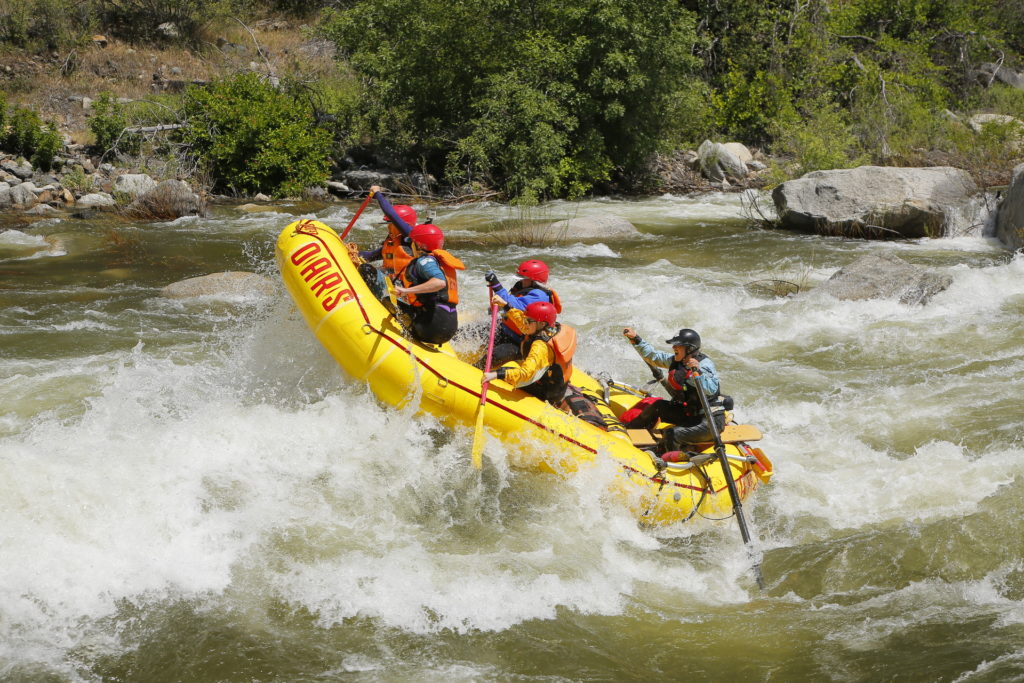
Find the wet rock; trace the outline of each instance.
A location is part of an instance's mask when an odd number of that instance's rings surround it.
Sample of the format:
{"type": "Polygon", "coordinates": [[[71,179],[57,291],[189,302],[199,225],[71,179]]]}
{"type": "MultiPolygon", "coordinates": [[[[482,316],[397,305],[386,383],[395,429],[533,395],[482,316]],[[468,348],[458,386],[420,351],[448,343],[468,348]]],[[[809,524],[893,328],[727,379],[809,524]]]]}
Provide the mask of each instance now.
{"type": "Polygon", "coordinates": [[[798,231],[863,238],[922,237],[940,237],[948,234],[955,214],[959,214],[977,191],[977,187],[967,171],[950,167],[906,168],[864,166],[852,169],[817,171],[779,185],[772,194],[781,227],[798,231]]]}
{"type": "Polygon", "coordinates": [[[1001,242],[1014,251],[1024,250],[1024,163],[1014,168],[1012,181],[999,206],[996,221],[996,235],[1001,242]]]}
{"type": "Polygon", "coordinates": [[[11,193],[11,186],[5,182],[0,182],[0,209],[10,208],[12,204],[11,193]]]}
{"type": "Polygon", "coordinates": [[[40,203],[25,211],[25,215],[47,216],[51,216],[60,213],[60,211],[54,207],[44,203],[40,203]]]}
{"type": "Polygon", "coordinates": [[[936,294],[946,289],[953,282],[950,275],[936,272],[910,264],[892,254],[869,254],[840,269],[826,282],[818,287],[838,299],[845,300],[858,300],[882,298],[897,298],[903,304],[925,304],[936,294]]]}
{"type": "Polygon", "coordinates": [[[587,216],[554,222],[548,228],[549,233],[556,241],[569,242],[584,240],[591,240],[625,238],[637,236],[639,232],[631,222],[624,218],[611,214],[600,214],[602,215],[587,216]]]}
{"type": "Polygon", "coordinates": [[[230,271],[191,278],[173,283],[161,289],[161,295],[167,298],[178,299],[191,298],[203,296],[246,296],[254,294],[264,296],[272,295],[277,291],[274,282],[266,277],[252,272],[230,271]]]}

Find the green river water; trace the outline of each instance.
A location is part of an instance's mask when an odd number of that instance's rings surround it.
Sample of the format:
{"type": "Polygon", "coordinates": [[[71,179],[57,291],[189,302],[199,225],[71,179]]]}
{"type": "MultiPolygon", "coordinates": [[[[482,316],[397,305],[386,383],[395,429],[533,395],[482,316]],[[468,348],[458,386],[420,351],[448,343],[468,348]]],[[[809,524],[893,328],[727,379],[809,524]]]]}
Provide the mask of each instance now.
{"type": "MultiPolygon", "coordinates": [[[[251,213],[220,205],[209,218],[150,224],[54,219],[28,224],[0,221],[0,679],[16,681],[646,681],[651,680],[1024,681],[1024,407],[1024,262],[981,236],[884,244],[751,229],[735,194],[549,204],[530,215],[550,220],[607,211],[627,218],[641,230],[635,238],[543,248],[481,246],[480,235],[517,212],[494,205],[434,208],[451,250],[464,260],[462,322],[486,319],[484,271],[492,266],[510,286],[516,264],[527,258],[544,258],[566,308],[562,318],[582,333],[577,364],[639,384],[650,375],[619,332],[627,324],[659,343],[682,326],[699,330],[743,421],[759,426],[778,474],[745,505],[767,586],[758,592],[735,521],[694,520],[677,528],[642,530],[629,513],[601,495],[615,469],[603,462],[568,479],[510,468],[502,443],[488,439],[482,476],[468,465],[472,431],[448,432],[434,421],[379,404],[362,384],[346,377],[296,314],[276,273],[272,246],[285,224],[303,215],[343,229],[358,203],[276,207],[277,213],[251,213]],[[923,307],[884,300],[840,301],[814,289],[840,267],[874,251],[952,275],[952,285],[923,307]],[[276,293],[173,301],[159,295],[169,282],[223,270],[259,271],[276,285],[276,293]],[[773,278],[798,283],[799,294],[780,298],[750,283],[773,278]]],[[[367,211],[352,233],[365,246],[381,239],[380,213],[367,211]]]]}

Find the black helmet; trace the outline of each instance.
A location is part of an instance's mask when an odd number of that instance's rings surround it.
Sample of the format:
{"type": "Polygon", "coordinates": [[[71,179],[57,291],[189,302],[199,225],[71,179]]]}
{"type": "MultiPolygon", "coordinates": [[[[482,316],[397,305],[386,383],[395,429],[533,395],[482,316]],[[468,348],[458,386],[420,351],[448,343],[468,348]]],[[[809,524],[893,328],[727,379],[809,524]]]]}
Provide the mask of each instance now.
{"type": "Polygon", "coordinates": [[[690,353],[694,353],[700,349],[701,345],[701,339],[697,332],[691,329],[685,328],[679,330],[677,334],[665,342],[673,346],[680,345],[686,347],[690,353]]]}

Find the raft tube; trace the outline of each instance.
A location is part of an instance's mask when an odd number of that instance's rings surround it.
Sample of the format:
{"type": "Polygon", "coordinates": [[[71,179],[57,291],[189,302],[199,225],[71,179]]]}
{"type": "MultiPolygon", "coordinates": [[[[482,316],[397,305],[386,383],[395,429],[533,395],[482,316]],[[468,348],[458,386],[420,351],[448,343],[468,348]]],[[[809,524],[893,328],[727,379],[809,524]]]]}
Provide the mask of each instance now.
{"type": "MultiPolygon", "coordinates": [[[[331,228],[316,220],[300,220],[287,225],[277,240],[276,257],[285,286],[316,337],[351,377],[366,382],[382,402],[401,408],[417,401],[417,411],[430,413],[452,428],[474,426],[481,395],[482,371],[458,358],[448,343],[436,347],[411,340],[394,317],[371,292],[349,254],[347,246],[331,228]]],[[[510,457],[512,465],[567,475],[600,458],[614,461],[620,473],[612,487],[615,497],[622,500],[645,525],[663,525],[686,520],[697,514],[718,518],[731,514],[732,504],[718,458],[694,468],[678,464],[659,470],[651,453],[638,448],[624,429],[604,431],[498,380],[491,382],[484,408],[484,425],[491,435],[512,446],[510,457]]],[[[738,442],[727,444],[727,451],[738,458],[729,462],[741,499],[745,499],[772,474],[771,462],[758,450],[738,442]]],[[[605,410],[619,414],[639,399],[613,388],[605,410]]],[[[598,380],[575,368],[571,382],[594,396],[604,391],[598,380]]]]}

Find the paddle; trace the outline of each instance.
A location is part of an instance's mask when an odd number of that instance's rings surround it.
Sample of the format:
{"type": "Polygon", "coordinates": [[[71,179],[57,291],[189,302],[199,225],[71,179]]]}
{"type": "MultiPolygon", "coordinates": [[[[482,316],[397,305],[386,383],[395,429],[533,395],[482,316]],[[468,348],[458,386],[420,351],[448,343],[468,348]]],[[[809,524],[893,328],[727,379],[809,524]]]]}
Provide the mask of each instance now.
{"type": "MultiPolygon", "coordinates": [[[[661,368],[653,364],[650,360],[642,357],[643,359],[650,369],[655,381],[661,383],[669,393],[671,396],[671,388],[668,384],[664,373],[661,368]]],[[[651,384],[652,382],[647,383],[651,384]]]]}
{"type": "Polygon", "coordinates": [[[340,237],[343,242],[347,235],[372,198],[374,193],[371,191],[362,203],[340,237]]]}
{"type": "MultiPolygon", "coordinates": [[[[749,547],[751,537],[748,530],[736,484],[732,474],[727,454],[718,429],[712,414],[710,404],[700,380],[700,373],[693,373],[697,379],[694,384],[711,432],[714,438],[715,447],[733,506],[733,510],[738,522],[744,544],[749,547]]],[[[754,562],[753,569],[758,588],[762,590],[766,587],[759,562],[754,562]]]]}
{"type": "MultiPolygon", "coordinates": [[[[486,394],[489,387],[489,382],[484,382],[481,389],[480,403],[478,407],[472,451],[472,463],[475,468],[480,469],[482,465],[482,450],[484,442],[483,426],[484,410],[486,402],[486,394]]],[[[491,306],[491,315],[490,330],[484,374],[490,372],[495,337],[498,306],[493,300],[491,306]]]]}

